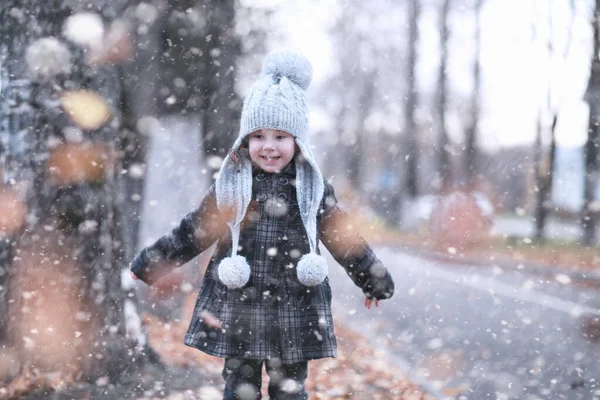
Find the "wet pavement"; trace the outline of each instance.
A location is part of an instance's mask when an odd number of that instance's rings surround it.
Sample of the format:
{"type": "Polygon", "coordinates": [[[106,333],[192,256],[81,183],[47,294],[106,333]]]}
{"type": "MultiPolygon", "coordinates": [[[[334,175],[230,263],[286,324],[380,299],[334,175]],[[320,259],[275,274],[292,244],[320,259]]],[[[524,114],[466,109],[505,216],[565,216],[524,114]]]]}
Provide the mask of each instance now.
{"type": "Polygon", "coordinates": [[[330,280],[333,290],[334,312],[336,316],[370,338],[374,345],[386,350],[411,373],[413,378],[440,397],[463,399],[531,400],[536,399],[600,399],[600,289],[597,282],[583,282],[559,271],[542,274],[526,265],[494,266],[476,266],[429,259],[386,248],[380,248],[375,251],[393,275],[396,285],[395,297],[375,309],[365,310],[361,292],[334,261],[330,260],[330,280]]]}

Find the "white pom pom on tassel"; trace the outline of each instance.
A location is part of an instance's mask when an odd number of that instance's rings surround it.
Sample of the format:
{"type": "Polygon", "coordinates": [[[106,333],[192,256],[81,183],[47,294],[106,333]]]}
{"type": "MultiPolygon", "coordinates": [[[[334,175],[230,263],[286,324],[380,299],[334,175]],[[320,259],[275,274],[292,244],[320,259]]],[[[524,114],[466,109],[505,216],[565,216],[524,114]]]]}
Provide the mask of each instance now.
{"type": "Polygon", "coordinates": [[[237,256],[224,258],[220,263],[218,269],[218,275],[220,280],[230,289],[237,289],[246,285],[250,277],[250,267],[244,257],[239,255],[235,255],[237,256]]]}
{"type": "Polygon", "coordinates": [[[310,253],[303,256],[299,261],[297,267],[297,275],[299,280],[303,285],[311,287],[320,284],[326,278],[328,271],[327,262],[323,257],[315,253],[310,253]]]}

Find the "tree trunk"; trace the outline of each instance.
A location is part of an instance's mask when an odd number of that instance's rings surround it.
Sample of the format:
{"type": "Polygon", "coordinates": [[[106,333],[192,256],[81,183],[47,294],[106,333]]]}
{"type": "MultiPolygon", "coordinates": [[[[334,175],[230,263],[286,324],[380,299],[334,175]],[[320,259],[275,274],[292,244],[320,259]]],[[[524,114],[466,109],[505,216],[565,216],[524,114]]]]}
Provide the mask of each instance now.
{"type": "Polygon", "coordinates": [[[125,205],[130,200],[122,195],[122,171],[131,161],[131,152],[119,148],[129,139],[123,137],[121,107],[123,100],[120,70],[113,66],[89,66],[85,60],[87,53],[62,39],[64,22],[70,16],[81,11],[98,13],[106,23],[124,12],[125,1],[103,4],[101,9],[66,1],[21,1],[3,3],[0,13],[1,28],[5,49],[2,53],[2,77],[8,77],[3,93],[2,135],[11,145],[3,148],[5,162],[3,166],[7,191],[18,193],[27,215],[9,231],[2,229],[8,239],[10,252],[18,256],[2,260],[10,270],[7,296],[11,305],[2,325],[19,354],[20,364],[44,371],[67,371],[80,379],[117,381],[123,372],[145,359],[144,347],[146,341],[127,269],[128,256],[123,233],[129,230],[125,205]],[[88,115],[111,112],[110,117],[90,120],[88,115]]]}
{"type": "Polygon", "coordinates": [[[536,138],[536,154],[535,158],[536,162],[536,201],[535,214],[534,237],[536,242],[540,243],[544,241],[545,237],[544,233],[547,219],[552,203],[552,188],[554,165],[556,150],[556,142],[555,131],[558,119],[558,115],[554,114],[551,128],[551,139],[548,157],[543,157],[543,146],[541,138],[542,132],[541,122],[538,122],[538,132],[536,138]]]}
{"type": "Polygon", "coordinates": [[[418,147],[415,117],[415,112],[418,102],[418,95],[416,87],[416,72],[418,37],[418,26],[420,11],[420,4],[419,0],[411,0],[411,9],[408,14],[409,34],[407,68],[408,77],[407,100],[405,107],[405,117],[406,129],[405,136],[408,160],[407,158],[405,179],[406,193],[411,198],[415,198],[418,194],[418,147]]]}
{"type": "Polygon", "coordinates": [[[375,81],[376,75],[373,71],[361,77],[358,80],[363,83],[359,96],[361,100],[358,106],[358,110],[357,123],[353,133],[356,141],[348,155],[348,162],[347,166],[348,176],[353,187],[360,188],[363,186],[363,175],[365,171],[365,167],[366,155],[369,150],[369,145],[366,139],[367,135],[365,128],[365,121],[371,110],[374,102],[375,88],[376,90],[375,81]]]}
{"type": "Polygon", "coordinates": [[[595,196],[595,191],[599,176],[598,171],[598,156],[600,141],[598,127],[600,123],[600,60],[599,56],[600,46],[600,0],[596,0],[592,23],[594,35],[593,51],[590,76],[585,98],[589,106],[589,113],[588,136],[584,149],[585,168],[584,187],[584,199],[581,214],[581,225],[583,233],[582,244],[586,246],[590,246],[594,243],[596,228],[596,218],[593,207],[595,196]]]}
{"type": "Polygon", "coordinates": [[[202,146],[211,174],[218,171],[217,163],[212,162],[211,157],[224,158],[238,133],[241,102],[235,91],[236,62],[241,53],[239,41],[234,31],[235,1],[231,0],[217,2],[208,0],[177,0],[168,2],[162,31],[161,84],[158,92],[159,108],[162,113],[179,115],[194,114],[201,122],[202,146]]]}
{"type": "MultiPolygon", "coordinates": [[[[554,168],[556,153],[556,127],[558,120],[558,115],[562,107],[562,99],[559,99],[558,104],[554,107],[552,96],[552,77],[550,77],[547,83],[547,111],[552,117],[551,126],[548,128],[542,124],[541,112],[538,121],[538,130],[536,138],[535,160],[536,176],[535,174],[536,186],[536,203],[534,212],[535,216],[534,235],[537,242],[542,242],[545,236],[544,234],[547,218],[551,211],[552,207],[552,190],[554,174],[554,168]],[[549,131],[550,140],[548,155],[544,154],[545,145],[543,138],[549,135],[543,135],[549,131]]],[[[549,34],[547,42],[548,56],[549,64],[553,61],[555,50],[555,45],[552,33],[553,31],[553,14],[551,8],[548,14],[548,28],[549,34]]],[[[572,41],[572,29],[576,11],[575,3],[571,2],[570,6],[572,11],[570,25],[568,31],[568,36],[564,50],[563,57],[564,61],[568,59],[572,41]]]]}
{"type": "Polygon", "coordinates": [[[539,193],[543,184],[540,177],[544,172],[543,144],[542,135],[542,120],[541,112],[539,112],[537,120],[536,133],[534,145],[533,165],[534,169],[534,184],[535,206],[534,213],[535,217],[534,236],[538,242],[540,241],[543,236],[544,231],[543,226],[544,216],[545,214],[542,209],[542,204],[539,193]]]}
{"type": "Polygon", "coordinates": [[[439,180],[442,192],[448,190],[451,186],[453,177],[449,149],[449,140],[446,128],[446,114],[447,92],[446,84],[447,76],[448,52],[448,42],[449,38],[448,17],[451,0],[444,0],[440,14],[440,61],[438,78],[437,101],[439,124],[438,151],[438,162],[439,180]]]}
{"type": "Polygon", "coordinates": [[[475,188],[476,182],[476,171],[477,151],[476,147],[477,135],[480,113],[481,72],[481,66],[480,62],[481,52],[481,9],[483,4],[483,0],[478,0],[475,6],[476,24],[475,38],[476,46],[474,59],[473,72],[474,86],[472,99],[471,112],[472,112],[470,124],[466,132],[465,155],[465,173],[467,185],[471,190],[475,188]]]}

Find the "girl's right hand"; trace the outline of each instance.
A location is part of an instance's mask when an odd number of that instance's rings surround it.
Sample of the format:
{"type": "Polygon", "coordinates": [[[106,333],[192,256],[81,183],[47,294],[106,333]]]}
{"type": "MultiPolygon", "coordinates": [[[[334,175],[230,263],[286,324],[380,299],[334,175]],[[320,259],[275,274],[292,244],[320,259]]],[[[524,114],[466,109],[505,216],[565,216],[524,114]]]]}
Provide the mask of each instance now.
{"type": "Polygon", "coordinates": [[[134,271],[130,271],[131,277],[131,278],[135,280],[139,280],[139,278],[132,272],[134,271]]]}
{"type": "MultiPolygon", "coordinates": [[[[373,302],[373,299],[367,296],[365,298],[365,307],[368,309],[370,309],[373,302]]],[[[379,300],[375,299],[375,306],[378,307],[379,307],[379,300]]]]}

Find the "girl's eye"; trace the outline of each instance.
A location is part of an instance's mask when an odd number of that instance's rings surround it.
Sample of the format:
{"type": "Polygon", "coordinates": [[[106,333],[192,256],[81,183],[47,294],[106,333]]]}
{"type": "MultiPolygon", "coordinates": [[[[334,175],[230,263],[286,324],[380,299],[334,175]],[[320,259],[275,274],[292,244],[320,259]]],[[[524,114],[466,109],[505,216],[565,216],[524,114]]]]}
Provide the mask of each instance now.
{"type": "Polygon", "coordinates": [[[276,138],[279,140],[281,140],[285,138],[283,135],[278,135],[276,138]]]}

